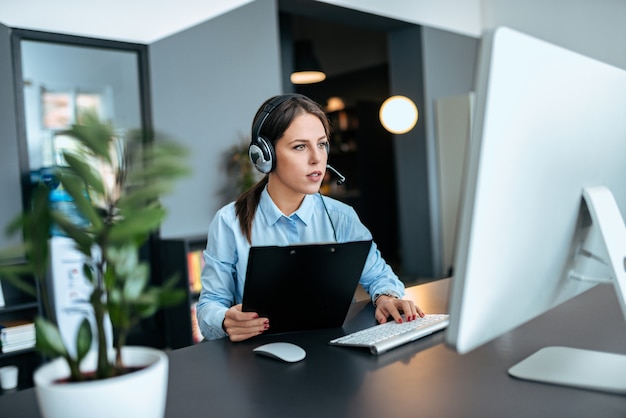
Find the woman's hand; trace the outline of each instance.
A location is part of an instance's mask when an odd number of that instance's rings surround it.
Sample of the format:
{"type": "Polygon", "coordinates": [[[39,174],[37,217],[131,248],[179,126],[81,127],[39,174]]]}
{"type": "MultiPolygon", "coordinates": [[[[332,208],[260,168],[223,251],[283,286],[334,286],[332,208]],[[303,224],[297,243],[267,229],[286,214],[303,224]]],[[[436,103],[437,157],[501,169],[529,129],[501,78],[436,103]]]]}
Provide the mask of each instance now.
{"type": "Polygon", "coordinates": [[[413,301],[409,300],[400,299],[385,295],[380,295],[376,301],[375,319],[381,324],[387,322],[388,318],[392,317],[395,322],[399,323],[403,322],[402,314],[404,314],[406,321],[416,320],[418,316],[422,318],[425,314],[419,307],[415,305],[413,301]]]}
{"type": "Polygon", "coordinates": [[[222,326],[231,341],[236,342],[245,340],[260,334],[267,330],[269,327],[269,322],[268,318],[263,318],[254,312],[243,312],[241,303],[227,310],[225,316],[222,326]]]}

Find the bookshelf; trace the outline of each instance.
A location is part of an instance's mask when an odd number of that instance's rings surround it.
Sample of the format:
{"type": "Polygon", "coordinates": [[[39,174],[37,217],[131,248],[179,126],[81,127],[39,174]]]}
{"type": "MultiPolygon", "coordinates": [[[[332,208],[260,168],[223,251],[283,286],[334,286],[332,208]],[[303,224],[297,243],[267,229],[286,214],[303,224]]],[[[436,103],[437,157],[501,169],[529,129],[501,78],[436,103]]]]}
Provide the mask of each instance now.
{"type": "Polygon", "coordinates": [[[164,239],[159,241],[159,262],[162,281],[174,275],[180,276],[179,286],[184,287],[188,295],[187,303],[166,309],[164,313],[166,346],[173,349],[188,346],[200,342],[202,338],[197,325],[195,310],[201,288],[200,276],[203,264],[202,253],[206,246],[206,237],[190,237],[192,238],[164,239]]]}
{"type": "MultiPolygon", "coordinates": [[[[37,315],[41,312],[38,299],[34,296],[29,295],[14,287],[5,280],[0,280],[4,301],[4,305],[0,307],[0,325],[4,325],[9,329],[12,324],[23,322],[32,323],[37,315]]],[[[17,365],[19,370],[18,383],[17,390],[33,387],[33,381],[32,377],[35,369],[42,363],[42,359],[39,353],[35,351],[34,344],[34,340],[29,338],[33,344],[18,344],[15,349],[4,350],[0,349],[0,367],[11,365],[17,365]]],[[[4,391],[0,388],[0,396],[5,394],[14,392],[16,390],[4,391]]],[[[20,334],[17,339],[22,339],[20,334]]]]}

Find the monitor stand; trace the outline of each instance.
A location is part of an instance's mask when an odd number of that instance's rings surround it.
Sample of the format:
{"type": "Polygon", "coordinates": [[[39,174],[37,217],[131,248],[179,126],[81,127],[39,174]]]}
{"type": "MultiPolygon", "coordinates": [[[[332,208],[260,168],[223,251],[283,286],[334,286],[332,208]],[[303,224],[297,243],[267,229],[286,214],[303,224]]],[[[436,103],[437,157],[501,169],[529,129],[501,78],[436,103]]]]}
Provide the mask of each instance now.
{"type": "MultiPolygon", "coordinates": [[[[547,347],[541,349],[508,370],[510,375],[522,379],[622,394],[626,394],[626,355],[594,351],[565,347],[547,347]]],[[[613,281],[622,310],[626,318],[626,228],[618,207],[611,192],[606,187],[593,187],[583,189],[583,197],[590,215],[593,228],[600,232],[613,276],[613,281]]]]}

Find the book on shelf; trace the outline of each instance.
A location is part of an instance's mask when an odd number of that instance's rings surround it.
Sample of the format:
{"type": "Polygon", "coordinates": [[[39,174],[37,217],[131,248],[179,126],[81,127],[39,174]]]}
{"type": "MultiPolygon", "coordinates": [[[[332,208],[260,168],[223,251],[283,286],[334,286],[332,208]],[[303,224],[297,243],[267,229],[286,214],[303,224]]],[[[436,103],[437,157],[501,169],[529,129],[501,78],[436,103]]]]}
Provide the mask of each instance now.
{"type": "Polygon", "coordinates": [[[5,300],[2,288],[2,283],[0,280],[0,308],[5,306],[5,300]]]}
{"type": "Polygon", "coordinates": [[[5,320],[0,323],[0,340],[3,344],[12,343],[17,343],[36,338],[35,337],[35,326],[33,322],[29,320],[17,319],[19,320],[5,320]]]}
{"type": "Polygon", "coordinates": [[[8,353],[16,351],[28,349],[33,348],[36,344],[36,339],[34,335],[31,339],[19,342],[11,343],[6,343],[2,342],[0,345],[0,352],[4,353],[8,353]]]}
{"type": "Polygon", "coordinates": [[[22,330],[15,332],[4,332],[0,333],[0,342],[5,343],[11,343],[20,342],[24,341],[29,340],[35,337],[35,332],[34,328],[31,330],[22,330]]]}
{"type": "Polygon", "coordinates": [[[192,293],[199,293],[202,287],[201,280],[201,274],[204,263],[203,254],[203,250],[197,250],[193,251],[190,251],[187,253],[189,288],[192,293]]]}
{"type": "Polygon", "coordinates": [[[15,333],[19,332],[30,331],[34,332],[35,326],[34,321],[27,319],[8,319],[0,321],[0,334],[9,333],[15,333]]]}
{"type": "Polygon", "coordinates": [[[1,352],[6,353],[31,348],[35,346],[36,340],[35,326],[33,322],[29,320],[18,319],[14,320],[5,320],[0,323],[0,340],[1,352]]]}

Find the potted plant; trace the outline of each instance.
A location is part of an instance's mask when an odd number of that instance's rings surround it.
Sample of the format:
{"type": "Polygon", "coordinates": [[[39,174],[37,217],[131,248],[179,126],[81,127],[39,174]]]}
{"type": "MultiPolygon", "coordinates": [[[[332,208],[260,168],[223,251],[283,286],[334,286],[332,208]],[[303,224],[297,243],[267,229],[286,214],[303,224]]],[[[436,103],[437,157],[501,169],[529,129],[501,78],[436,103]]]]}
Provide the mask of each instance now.
{"type": "Polygon", "coordinates": [[[0,269],[0,275],[25,291],[40,294],[46,315],[36,318],[36,348],[47,357],[56,359],[38,368],[34,377],[40,409],[44,416],[56,416],[57,410],[65,418],[76,412],[81,416],[120,416],[109,407],[120,406],[124,416],[135,410],[144,417],[150,409],[156,416],[163,416],[167,383],[167,357],[159,350],[126,346],[128,333],[140,320],[156,313],[158,309],[180,303],[185,297],[185,290],[175,288],[175,277],[158,286],[150,285],[149,264],[140,260],[139,252],[167,215],[158,198],[170,190],[174,180],[188,172],[183,164],[184,150],[173,143],[162,141],[146,141],[145,134],[140,132],[125,138],[116,134],[112,124],[100,121],[94,113],[87,113],[66,134],[76,139],[77,146],[63,153],[67,165],[58,168],[55,173],[61,187],[71,198],[73,207],[84,222],[77,222],[49,202],[50,185],[37,184],[32,191],[32,207],[9,226],[9,233],[24,232],[23,250],[28,262],[18,265],[6,265],[0,269]],[[56,324],[51,319],[53,315],[45,280],[50,261],[49,230],[57,228],[72,241],[86,260],[83,271],[92,288],[89,300],[93,318],[82,320],[72,347],[67,347],[56,324]],[[155,373],[163,380],[156,385],[146,402],[137,399],[139,389],[157,381],[155,373]],[[35,276],[39,291],[22,279],[25,275],[35,276]],[[123,393],[115,395],[112,388],[102,388],[102,384],[118,386],[123,393]],[[138,383],[133,380],[142,375],[148,375],[148,384],[138,383]],[[109,341],[106,328],[110,322],[114,342],[109,341]],[[89,390],[96,391],[96,400],[87,400],[89,390]],[[50,400],[62,402],[59,407],[44,404],[50,400]]]}
{"type": "Polygon", "coordinates": [[[227,175],[227,183],[222,190],[223,199],[225,204],[234,200],[237,196],[250,188],[262,178],[263,174],[256,170],[250,160],[248,154],[250,139],[240,134],[240,142],[232,146],[225,152],[223,163],[225,171],[227,175]]]}

